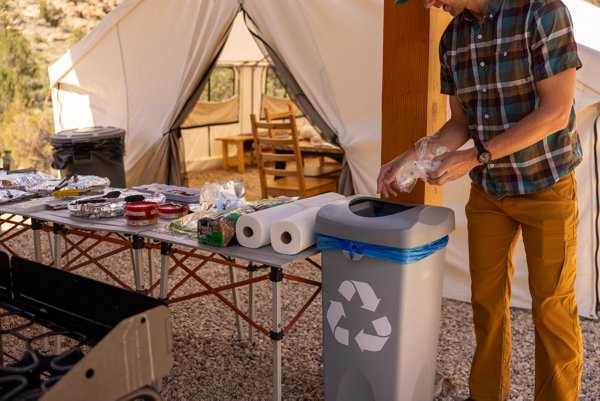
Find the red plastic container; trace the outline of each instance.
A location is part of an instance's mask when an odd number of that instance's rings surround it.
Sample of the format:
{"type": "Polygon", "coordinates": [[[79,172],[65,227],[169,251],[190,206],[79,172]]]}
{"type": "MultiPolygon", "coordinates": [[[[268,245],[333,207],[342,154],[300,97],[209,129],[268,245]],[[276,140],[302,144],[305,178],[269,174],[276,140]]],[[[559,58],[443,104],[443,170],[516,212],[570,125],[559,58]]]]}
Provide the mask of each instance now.
{"type": "Polygon", "coordinates": [[[173,203],[165,203],[167,204],[162,204],[158,206],[158,212],[160,217],[166,219],[173,219],[182,217],[188,214],[189,210],[189,206],[181,204],[173,203]]]}

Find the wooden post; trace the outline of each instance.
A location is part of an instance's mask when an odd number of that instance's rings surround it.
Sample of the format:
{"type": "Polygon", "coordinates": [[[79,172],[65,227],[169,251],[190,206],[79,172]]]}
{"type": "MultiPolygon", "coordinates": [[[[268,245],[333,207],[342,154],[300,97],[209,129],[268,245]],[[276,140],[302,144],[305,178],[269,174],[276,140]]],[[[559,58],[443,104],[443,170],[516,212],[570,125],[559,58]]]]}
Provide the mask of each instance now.
{"type": "MultiPolygon", "coordinates": [[[[440,94],[440,69],[438,47],[441,35],[451,19],[449,15],[436,8],[425,9],[422,2],[413,0],[398,6],[394,5],[394,0],[384,0],[383,74],[382,109],[382,145],[381,156],[382,164],[387,162],[413,145],[421,137],[435,133],[446,122],[446,111],[447,97],[440,94]]],[[[441,204],[443,196],[442,188],[428,185],[419,180],[415,189],[410,193],[403,193],[395,199],[405,202],[423,204],[441,204]]]]}

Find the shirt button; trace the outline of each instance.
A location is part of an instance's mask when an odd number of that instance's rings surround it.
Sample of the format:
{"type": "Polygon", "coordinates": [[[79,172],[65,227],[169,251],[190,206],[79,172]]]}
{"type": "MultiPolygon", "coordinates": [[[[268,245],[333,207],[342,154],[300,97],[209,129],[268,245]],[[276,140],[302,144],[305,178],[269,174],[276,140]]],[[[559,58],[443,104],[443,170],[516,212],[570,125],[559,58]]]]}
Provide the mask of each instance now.
{"type": "Polygon", "coordinates": [[[487,90],[488,89],[484,88],[482,90],[483,93],[487,92],[487,90]]]}
{"type": "Polygon", "coordinates": [[[485,66],[485,62],[481,61],[483,62],[480,62],[480,66],[483,67],[485,66]]]}
{"type": "Polygon", "coordinates": [[[476,37],[479,39],[482,39],[482,34],[480,34],[476,37]]]}
{"type": "Polygon", "coordinates": [[[488,113],[487,115],[486,113],[484,116],[485,119],[488,119],[489,117],[488,113]]]}

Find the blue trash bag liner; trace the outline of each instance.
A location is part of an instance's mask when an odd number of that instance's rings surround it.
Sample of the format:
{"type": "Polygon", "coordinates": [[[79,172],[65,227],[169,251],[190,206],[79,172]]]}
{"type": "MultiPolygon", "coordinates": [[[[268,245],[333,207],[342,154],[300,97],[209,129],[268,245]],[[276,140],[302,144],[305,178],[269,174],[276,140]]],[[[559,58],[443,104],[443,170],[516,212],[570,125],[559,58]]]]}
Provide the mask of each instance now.
{"type": "Polygon", "coordinates": [[[340,249],[347,252],[349,257],[354,260],[366,256],[382,260],[396,263],[407,264],[415,263],[431,255],[446,246],[449,238],[445,236],[435,241],[418,247],[410,248],[397,248],[347,240],[319,234],[317,234],[317,246],[319,250],[329,250],[340,249]]]}

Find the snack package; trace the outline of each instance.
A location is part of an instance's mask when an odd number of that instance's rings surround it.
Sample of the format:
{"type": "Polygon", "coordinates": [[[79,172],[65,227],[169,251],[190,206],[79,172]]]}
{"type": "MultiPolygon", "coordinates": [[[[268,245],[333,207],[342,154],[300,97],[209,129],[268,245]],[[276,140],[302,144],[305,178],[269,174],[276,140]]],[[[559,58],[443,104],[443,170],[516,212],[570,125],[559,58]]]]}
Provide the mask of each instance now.
{"type": "Polygon", "coordinates": [[[398,189],[402,192],[410,192],[416,184],[417,178],[427,182],[427,173],[437,168],[440,163],[432,161],[434,158],[449,151],[446,147],[439,144],[439,133],[421,138],[415,145],[417,155],[417,159],[403,165],[396,175],[396,182],[398,189]]]}
{"type": "Polygon", "coordinates": [[[223,247],[228,245],[235,235],[235,224],[242,212],[236,208],[201,217],[198,221],[198,241],[210,245],[223,247]]]}
{"type": "Polygon", "coordinates": [[[245,204],[241,206],[227,210],[206,215],[199,218],[197,228],[198,241],[210,245],[224,247],[228,245],[235,236],[235,224],[241,215],[250,213],[278,205],[286,202],[288,200],[274,198],[272,199],[265,199],[245,204]]]}
{"type": "Polygon", "coordinates": [[[179,218],[174,220],[169,223],[166,228],[171,234],[188,236],[194,238],[198,238],[198,221],[203,217],[214,214],[215,212],[204,210],[198,210],[179,218]]]}

